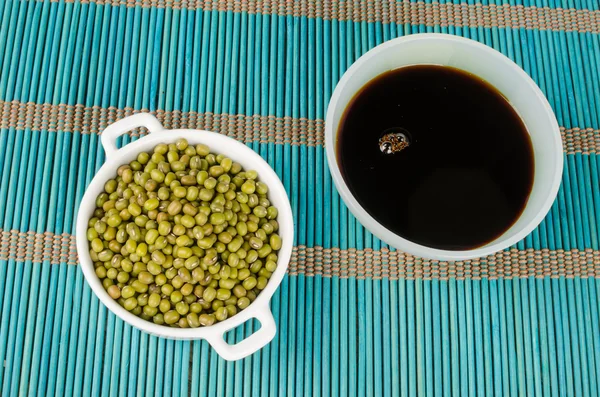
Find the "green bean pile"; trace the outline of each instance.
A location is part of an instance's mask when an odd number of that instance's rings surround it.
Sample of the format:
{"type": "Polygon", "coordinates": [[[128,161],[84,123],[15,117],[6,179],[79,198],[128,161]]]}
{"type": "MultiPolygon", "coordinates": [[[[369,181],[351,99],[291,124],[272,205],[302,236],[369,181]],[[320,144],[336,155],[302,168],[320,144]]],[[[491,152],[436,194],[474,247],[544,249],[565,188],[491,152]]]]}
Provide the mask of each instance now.
{"type": "Polygon", "coordinates": [[[133,162],[118,168],[117,177],[106,182],[102,193],[96,198],[96,207],[87,232],[95,272],[108,294],[129,312],[157,324],[183,328],[206,326],[223,321],[249,306],[266,286],[277,265],[277,251],[281,248],[282,240],[278,234],[277,209],[269,202],[267,185],[259,181],[257,171],[244,171],[241,165],[222,155],[214,155],[205,144],[189,145],[185,139],[178,139],[174,144],[158,144],[151,153],[141,152],[133,162]]]}

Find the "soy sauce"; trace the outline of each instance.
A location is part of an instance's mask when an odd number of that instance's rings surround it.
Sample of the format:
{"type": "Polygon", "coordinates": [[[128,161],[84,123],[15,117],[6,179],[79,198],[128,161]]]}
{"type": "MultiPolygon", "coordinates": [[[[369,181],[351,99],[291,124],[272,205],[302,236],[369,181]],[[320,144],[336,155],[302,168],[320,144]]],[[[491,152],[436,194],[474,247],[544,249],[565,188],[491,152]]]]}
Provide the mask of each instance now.
{"type": "Polygon", "coordinates": [[[416,65],[389,71],[369,82],[350,102],[340,124],[337,143],[338,163],[350,191],[367,212],[391,231],[413,242],[434,248],[452,250],[465,250],[485,245],[500,236],[516,222],[526,205],[532,188],[534,173],[534,158],[531,140],[523,121],[505,97],[487,82],[462,70],[444,66],[416,65]]]}

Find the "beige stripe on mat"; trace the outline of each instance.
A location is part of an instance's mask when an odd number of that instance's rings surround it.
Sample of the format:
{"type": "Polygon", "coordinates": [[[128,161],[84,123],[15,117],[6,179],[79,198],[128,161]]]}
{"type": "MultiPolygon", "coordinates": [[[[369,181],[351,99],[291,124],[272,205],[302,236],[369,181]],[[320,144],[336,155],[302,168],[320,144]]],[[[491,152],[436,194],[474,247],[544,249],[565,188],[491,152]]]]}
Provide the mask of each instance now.
{"type": "MultiPolygon", "coordinates": [[[[295,16],[357,22],[374,22],[432,26],[448,26],[478,28],[505,28],[551,30],[556,31],[573,31],[585,33],[598,33],[600,26],[600,11],[584,9],[568,9],[505,4],[474,4],[432,3],[390,0],[386,1],[350,1],[272,0],[268,1],[234,0],[81,0],[80,3],[94,3],[102,5],[183,9],[194,9],[241,12],[252,14],[295,16]]],[[[67,0],[67,2],[77,2],[77,0],[67,0]]]]}
{"type": "MultiPolygon", "coordinates": [[[[561,277],[600,278],[600,252],[591,249],[581,250],[515,250],[503,251],[482,259],[453,263],[424,260],[399,251],[365,249],[361,250],[317,247],[307,247],[302,245],[294,247],[288,273],[295,276],[299,275],[365,279],[433,279],[446,280],[450,278],[461,279],[493,279],[561,277]]],[[[64,263],[75,266],[78,262],[75,237],[66,233],[59,235],[51,233],[20,232],[16,230],[4,231],[0,229],[0,260],[30,261],[37,263],[48,261],[53,264],[64,263]]]]}
{"type": "MultiPolygon", "coordinates": [[[[219,132],[245,142],[253,142],[298,145],[319,146],[324,145],[324,120],[309,120],[305,118],[280,117],[255,115],[251,116],[236,114],[238,115],[205,113],[157,110],[153,113],[167,129],[183,128],[200,129],[219,132]]],[[[78,132],[85,134],[99,134],[110,124],[132,114],[149,110],[135,110],[131,108],[119,109],[114,107],[102,108],[98,106],[88,107],[80,105],[24,103],[14,100],[10,102],[0,101],[0,128],[30,129],[34,131],[45,130],[49,131],[78,132]]],[[[145,135],[146,129],[137,128],[129,134],[135,136],[145,135]]]]}
{"type": "MultiPolygon", "coordinates": [[[[188,112],[159,110],[154,113],[167,129],[182,128],[201,129],[219,132],[243,142],[253,142],[296,145],[319,146],[324,145],[324,121],[299,118],[252,115],[254,116],[188,112]]],[[[97,134],[104,130],[110,123],[132,114],[140,112],[131,108],[120,109],[116,108],[86,107],[80,105],[24,103],[14,100],[10,102],[0,101],[0,128],[7,128],[69,132],[92,133],[97,134]]],[[[591,128],[568,128],[560,127],[564,147],[567,154],[591,154],[600,153],[600,130],[591,128]]],[[[132,131],[130,135],[135,136],[145,135],[145,129],[138,129],[132,131]]]]}

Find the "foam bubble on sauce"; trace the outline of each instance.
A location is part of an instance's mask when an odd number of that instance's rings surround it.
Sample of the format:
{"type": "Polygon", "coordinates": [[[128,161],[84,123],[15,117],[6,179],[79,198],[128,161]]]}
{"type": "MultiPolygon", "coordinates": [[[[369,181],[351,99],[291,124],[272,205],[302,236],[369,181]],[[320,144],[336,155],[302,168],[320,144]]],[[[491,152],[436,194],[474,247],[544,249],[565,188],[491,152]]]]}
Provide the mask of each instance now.
{"type": "Polygon", "coordinates": [[[393,128],[385,131],[379,140],[379,147],[381,152],[387,155],[395,154],[410,146],[410,141],[408,131],[402,128],[393,128]]]}

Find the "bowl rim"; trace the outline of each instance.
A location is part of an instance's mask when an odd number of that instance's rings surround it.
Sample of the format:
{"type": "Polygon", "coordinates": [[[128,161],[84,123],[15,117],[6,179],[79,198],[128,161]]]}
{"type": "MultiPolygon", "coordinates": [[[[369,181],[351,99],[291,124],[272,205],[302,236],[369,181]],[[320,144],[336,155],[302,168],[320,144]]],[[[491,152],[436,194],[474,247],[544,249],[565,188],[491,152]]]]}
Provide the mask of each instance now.
{"type": "Polygon", "coordinates": [[[211,343],[228,331],[252,318],[257,318],[262,322],[266,311],[272,317],[268,303],[283,280],[291,258],[294,236],[294,222],[289,198],[281,181],[270,165],[250,147],[230,137],[217,133],[204,130],[184,129],[162,129],[151,133],[126,145],[117,151],[108,154],[104,163],[86,188],[77,213],[76,230],[76,241],[80,265],[86,279],[95,294],[107,308],[125,322],[152,335],[175,339],[207,339],[211,343]],[[143,319],[131,313],[119,305],[104,289],[96,274],[89,253],[89,244],[87,240],[88,222],[90,218],[88,207],[95,208],[96,191],[103,189],[104,183],[116,174],[116,169],[127,162],[124,158],[137,153],[151,150],[157,143],[172,142],[183,136],[192,144],[204,143],[212,149],[216,141],[220,143],[216,146],[227,146],[227,150],[216,150],[220,154],[229,155],[230,151],[239,151],[244,154],[231,156],[235,161],[254,164],[252,168],[257,170],[261,180],[268,179],[269,195],[278,197],[278,223],[286,232],[286,237],[282,236],[282,246],[278,253],[277,267],[266,287],[249,306],[230,318],[209,326],[194,328],[175,328],[157,324],[143,319]],[[244,160],[240,161],[241,156],[244,160]]]}
{"type": "MultiPolygon", "coordinates": [[[[341,197],[354,216],[369,230],[381,240],[392,246],[409,254],[433,260],[452,261],[467,260],[486,256],[510,247],[530,234],[541,222],[551,208],[559,190],[563,171],[563,160],[562,141],[557,120],[549,103],[541,90],[526,72],[508,57],[496,50],[486,45],[473,40],[453,35],[437,33],[422,33],[396,38],[383,43],[375,47],[364,54],[354,62],[341,78],[335,88],[328,106],[325,122],[325,146],[327,159],[334,183],[341,197]],[[468,45],[483,56],[496,58],[517,73],[521,78],[523,83],[527,84],[533,91],[530,101],[538,101],[546,111],[538,117],[545,117],[553,127],[548,134],[548,139],[554,139],[553,145],[561,150],[555,150],[553,177],[550,193],[538,208],[536,216],[511,237],[501,240],[502,236],[483,246],[468,250],[447,250],[434,248],[413,242],[396,234],[381,224],[362,207],[350,191],[342,175],[337,161],[336,148],[337,127],[331,123],[339,103],[348,103],[341,100],[342,89],[364,65],[383,55],[387,50],[412,42],[429,40],[444,41],[451,43],[459,43],[468,45]]],[[[431,62],[415,63],[416,64],[432,64],[431,62]]]]}

